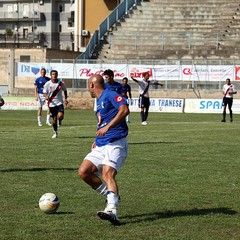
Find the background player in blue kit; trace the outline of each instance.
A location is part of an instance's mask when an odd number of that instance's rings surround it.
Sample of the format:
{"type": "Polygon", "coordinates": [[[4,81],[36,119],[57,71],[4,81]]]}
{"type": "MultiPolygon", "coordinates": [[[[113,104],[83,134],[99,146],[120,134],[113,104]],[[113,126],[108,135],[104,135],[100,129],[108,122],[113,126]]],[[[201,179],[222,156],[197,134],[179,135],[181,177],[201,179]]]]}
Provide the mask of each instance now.
{"type": "Polygon", "coordinates": [[[88,85],[91,96],[97,98],[97,104],[96,117],[98,122],[95,142],[92,146],[92,150],[85,158],[79,168],[78,173],[81,179],[82,179],[94,189],[101,194],[107,197],[107,204],[104,211],[100,211],[96,214],[103,220],[108,220],[115,225],[119,225],[119,221],[117,213],[118,208],[119,196],[118,187],[115,178],[120,168],[124,163],[128,153],[128,144],[126,138],[128,134],[128,127],[125,120],[126,117],[129,113],[128,105],[125,98],[120,94],[105,88],[104,80],[101,75],[93,75],[88,81],[88,85]]]}
{"type": "Polygon", "coordinates": [[[109,70],[105,70],[103,74],[105,78],[105,88],[108,89],[109,89],[116,92],[120,94],[122,93],[122,85],[114,80],[114,72],[112,70],[108,69],[109,70]]]}
{"type": "MultiPolygon", "coordinates": [[[[126,98],[128,103],[129,104],[131,105],[132,104],[132,100],[131,87],[128,83],[128,78],[126,77],[125,76],[122,80],[122,96],[126,98]]],[[[130,119],[129,114],[126,118],[126,120],[129,124],[130,123],[130,119]]]]}
{"type": "MultiPolygon", "coordinates": [[[[50,78],[46,76],[46,69],[42,68],[40,72],[41,74],[41,76],[36,79],[34,84],[35,86],[35,95],[37,103],[38,109],[37,116],[38,126],[42,126],[42,108],[46,101],[44,96],[43,94],[43,90],[45,83],[49,81],[50,79],[50,78]]],[[[50,119],[50,113],[49,108],[47,111],[46,124],[50,126],[51,126],[50,119]]]]}

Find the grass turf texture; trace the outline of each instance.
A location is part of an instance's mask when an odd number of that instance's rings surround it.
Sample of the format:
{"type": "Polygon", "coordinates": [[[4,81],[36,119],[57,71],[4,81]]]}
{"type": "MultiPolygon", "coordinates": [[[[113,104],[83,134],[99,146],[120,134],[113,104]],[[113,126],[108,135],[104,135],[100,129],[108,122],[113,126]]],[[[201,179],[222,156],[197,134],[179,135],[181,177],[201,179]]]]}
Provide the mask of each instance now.
{"type": "Polygon", "coordinates": [[[113,240],[148,239],[217,239],[240,239],[240,193],[239,189],[240,155],[239,115],[235,115],[234,122],[220,123],[221,115],[215,114],[192,114],[150,113],[148,126],[141,126],[139,113],[131,113],[131,122],[129,126],[129,157],[117,177],[120,190],[121,200],[119,208],[119,215],[122,225],[117,227],[111,226],[109,222],[102,221],[96,216],[96,212],[105,208],[105,198],[99,195],[77,177],[77,170],[82,160],[89,151],[96,132],[96,123],[93,111],[66,110],[64,124],[59,130],[59,139],[51,139],[53,128],[46,125],[38,128],[36,120],[36,111],[0,111],[0,134],[1,138],[0,153],[0,180],[1,184],[0,193],[0,220],[1,228],[0,239],[39,239],[43,240],[56,239],[109,239],[113,240]],[[61,202],[57,214],[44,214],[38,207],[38,200],[45,192],[52,192],[58,195],[61,202]]]}

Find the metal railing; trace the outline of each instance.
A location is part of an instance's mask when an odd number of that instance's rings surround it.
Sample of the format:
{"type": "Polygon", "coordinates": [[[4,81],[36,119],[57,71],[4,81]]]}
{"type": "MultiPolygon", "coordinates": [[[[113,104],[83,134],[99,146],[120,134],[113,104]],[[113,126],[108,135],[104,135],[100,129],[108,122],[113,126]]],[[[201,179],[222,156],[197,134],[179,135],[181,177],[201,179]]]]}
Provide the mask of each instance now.
{"type": "Polygon", "coordinates": [[[87,59],[91,58],[91,56],[94,50],[95,46],[99,44],[101,39],[103,39],[104,36],[114,24],[116,24],[118,20],[119,20],[128,13],[129,10],[141,2],[143,0],[123,0],[108,16],[99,26],[99,29],[94,32],[86,48],[86,51],[79,56],[76,60],[81,59],[87,59]]]}
{"type": "Polygon", "coordinates": [[[220,49],[226,46],[231,46],[236,49],[240,49],[239,42],[240,44],[240,34],[235,36],[227,37],[220,37],[221,33],[211,33],[207,34],[204,32],[160,32],[151,32],[145,31],[147,32],[127,32],[127,34],[122,33],[121,35],[116,35],[109,34],[108,41],[108,49],[114,48],[115,44],[117,46],[122,45],[123,42],[126,43],[126,46],[132,46],[136,50],[141,50],[148,46],[152,46],[154,50],[157,47],[162,50],[177,47],[179,50],[184,49],[192,50],[190,49],[200,49],[206,46],[210,49],[220,49]]]}

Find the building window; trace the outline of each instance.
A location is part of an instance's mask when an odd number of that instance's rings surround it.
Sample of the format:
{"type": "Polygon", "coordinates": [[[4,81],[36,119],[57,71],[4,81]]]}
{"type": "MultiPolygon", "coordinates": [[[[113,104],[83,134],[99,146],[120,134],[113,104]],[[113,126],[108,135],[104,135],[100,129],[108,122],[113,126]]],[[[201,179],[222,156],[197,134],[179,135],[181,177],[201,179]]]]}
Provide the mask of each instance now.
{"type": "Polygon", "coordinates": [[[31,58],[31,56],[29,55],[20,55],[20,62],[30,62],[31,58]]]}
{"type": "Polygon", "coordinates": [[[13,18],[13,5],[7,5],[7,18],[13,18]]]}
{"type": "Polygon", "coordinates": [[[63,5],[61,3],[59,6],[59,11],[60,13],[63,12],[63,5]]]}

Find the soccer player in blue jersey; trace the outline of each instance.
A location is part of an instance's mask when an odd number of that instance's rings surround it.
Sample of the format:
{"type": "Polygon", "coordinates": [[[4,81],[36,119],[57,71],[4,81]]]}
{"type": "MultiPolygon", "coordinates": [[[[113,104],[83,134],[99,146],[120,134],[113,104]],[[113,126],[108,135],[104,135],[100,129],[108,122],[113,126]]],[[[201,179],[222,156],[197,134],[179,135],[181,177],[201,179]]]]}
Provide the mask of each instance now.
{"type": "Polygon", "coordinates": [[[117,212],[118,211],[119,193],[117,183],[115,178],[120,168],[125,162],[128,152],[128,143],[126,139],[128,132],[128,127],[125,120],[126,117],[129,113],[128,105],[125,98],[120,94],[105,88],[104,80],[101,75],[96,74],[88,80],[88,85],[90,93],[93,98],[96,97],[97,101],[97,111],[96,109],[97,126],[96,139],[92,146],[92,150],[85,158],[81,164],[78,171],[79,176],[83,180],[99,193],[107,197],[107,203],[106,207],[103,211],[99,211],[97,214],[101,219],[110,221],[114,225],[120,225],[117,212]]]}
{"type": "Polygon", "coordinates": [[[103,74],[105,78],[105,88],[108,89],[109,89],[116,92],[120,94],[122,93],[122,85],[114,80],[114,72],[112,70],[108,69],[109,70],[105,70],[103,74]]]}
{"type": "MultiPolygon", "coordinates": [[[[46,76],[46,69],[42,68],[40,72],[41,74],[41,76],[36,79],[34,84],[35,86],[35,95],[37,103],[38,108],[37,117],[38,122],[38,126],[42,126],[42,108],[45,103],[45,98],[43,94],[43,90],[45,83],[49,81],[50,79],[50,78],[46,76]]],[[[49,108],[47,112],[46,124],[50,126],[51,126],[50,119],[50,113],[49,108]]]]}
{"type": "MultiPolygon", "coordinates": [[[[132,104],[132,100],[131,87],[128,83],[128,78],[126,77],[125,76],[122,80],[122,96],[124,96],[127,100],[128,104],[132,104]]],[[[126,118],[126,120],[129,124],[130,123],[130,119],[129,114],[126,118]]]]}

